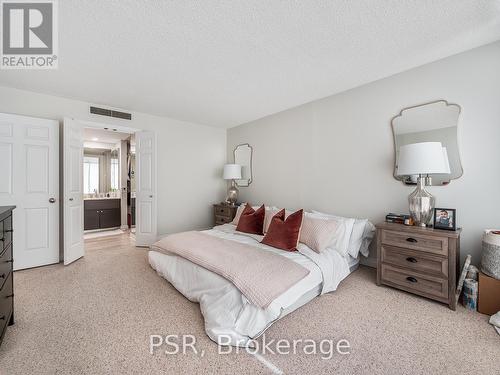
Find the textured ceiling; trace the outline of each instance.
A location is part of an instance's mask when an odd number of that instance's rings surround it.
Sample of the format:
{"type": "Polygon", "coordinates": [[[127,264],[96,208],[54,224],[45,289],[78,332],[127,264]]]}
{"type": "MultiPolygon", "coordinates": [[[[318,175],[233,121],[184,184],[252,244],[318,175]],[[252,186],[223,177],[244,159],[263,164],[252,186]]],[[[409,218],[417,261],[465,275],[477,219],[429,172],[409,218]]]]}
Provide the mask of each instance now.
{"type": "Polygon", "coordinates": [[[165,116],[213,126],[230,127],[268,115],[500,39],[500,0],[391,0],[295,1],[207,0],[203,1],[59,0],[59,69],[54,71],[0,71],[0,85],[53,94],[126,109],[165,116]]]}

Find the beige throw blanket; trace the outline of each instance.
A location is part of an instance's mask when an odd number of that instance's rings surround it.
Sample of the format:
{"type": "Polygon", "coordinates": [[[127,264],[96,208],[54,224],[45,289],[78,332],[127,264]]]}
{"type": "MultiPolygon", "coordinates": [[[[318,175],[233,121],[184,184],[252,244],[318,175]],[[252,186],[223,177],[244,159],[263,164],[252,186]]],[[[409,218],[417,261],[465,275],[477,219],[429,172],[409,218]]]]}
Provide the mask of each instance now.
{"type": "Polygon", "coordinates": [[[176,255],[186,259],[223,277],[232,282],[250,302],[261,308],[266,308],[271,302],[309,274],[309,270],[289,259],[256,247],[225,239],[218,238],[201,232],[184,232],[167,236],[153,245],[151,249],[170,255],[176,255]]]}

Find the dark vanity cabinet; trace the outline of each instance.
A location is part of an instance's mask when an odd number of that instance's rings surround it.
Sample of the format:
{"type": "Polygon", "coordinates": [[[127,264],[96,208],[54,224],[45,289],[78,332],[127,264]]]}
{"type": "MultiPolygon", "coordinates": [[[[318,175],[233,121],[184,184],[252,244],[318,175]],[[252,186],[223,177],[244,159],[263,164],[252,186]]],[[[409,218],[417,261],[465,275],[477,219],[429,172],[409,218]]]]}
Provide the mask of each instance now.
{"type": "Polygon", "coordinates": [[[87,230],[101,229],[112,228],[121,226],[121,212],[120,207],[121,203],[121,199],[88,199],[84,201],[84,229],[87,230]]]}

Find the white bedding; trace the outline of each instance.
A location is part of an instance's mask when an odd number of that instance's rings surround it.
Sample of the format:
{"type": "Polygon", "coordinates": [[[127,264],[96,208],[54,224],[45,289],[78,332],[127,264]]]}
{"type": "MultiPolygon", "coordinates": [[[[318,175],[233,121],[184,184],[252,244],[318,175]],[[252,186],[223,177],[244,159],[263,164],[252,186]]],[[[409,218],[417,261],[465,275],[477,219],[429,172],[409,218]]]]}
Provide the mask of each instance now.
{"type": "Polygon", "coordinates": [[[350,267],[356,264],[351,257],[346,258],[342,256],[335,250],[329,250],[319,255],[304,245],[300,244],[297,252],[288,252],[276,249],[259,243],[260,236],[245,235],[235,231],[235,226],[231,224],[226,224],[204,232],[211,235],[251,245],[286,257],[307,268],[310,272],[307,276],[273,301],[266,309],[262,309],[250,303],[231,282],[218,275],[183,258],[173,255],[167,255],[151,250],[148,255],[150,264],[160,275],[166,279],[189,300],[199,303],[201,311],[205,319],[205,329],[208,336],[217,343],[221,334],[231,338],[231,345],[238,346],[245,346],[249,340],[257,337],[263,333],[273,322],[308,302],[318,295],[335,290],[340,282],[350,273],[350,267]]]}

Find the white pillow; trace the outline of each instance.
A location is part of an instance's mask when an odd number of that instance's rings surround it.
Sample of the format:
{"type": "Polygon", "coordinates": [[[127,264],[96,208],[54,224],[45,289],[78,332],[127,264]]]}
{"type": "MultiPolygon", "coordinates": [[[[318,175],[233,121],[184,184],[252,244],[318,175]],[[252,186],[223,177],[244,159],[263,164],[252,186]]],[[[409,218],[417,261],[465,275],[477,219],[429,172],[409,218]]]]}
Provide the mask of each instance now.
{"type": "Polygon", "coordinates": [[[353,229],[354,224],[356,220],[349,218],[345,218],[332,215],[324,214],[313,210],[313,213],[307,214],[314,218],[324,218],[333,219],[338,222],[338,226],[335,234],[331,242],[328,247],[336,250],[343,256],[347,256],[349,248],[349,243],[353,229]]]}
{"type": "Polygon", "coordinates": [[[353,231],[351,238],[352,246],[352,253],[357,255],[355,256],[351,254],[351,245],[349,253],[354,257],[357,258],[359,252],[360,253],[367,258],[369,255],[369,246],[374,236],[375,232],[375,226],[371,222],[366,219],[356,219],[354,226],[353,231]],[[355,251],[358,250],[358,252],[355,251]]]}
{"type": "Polygon", "coordinates": [[[369,253],[369,246],[374,236],[375,228],[373,224],[366,219],[353,219],[345,218],[316,211],[313,210],[313,213],[320,215],[341,219],[352,220],[354,221],[353,226],[349,240],[348,248],[347,252],[354,258],[358,257],[360,253],[366,257],[368,257],[369,253]]]}

